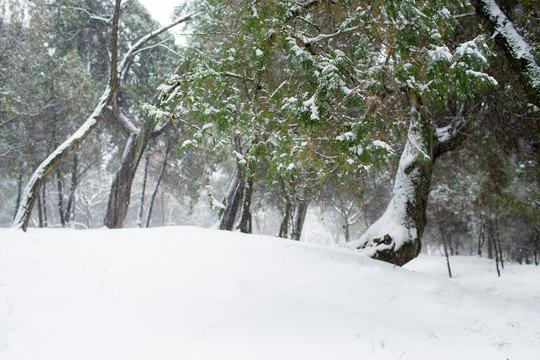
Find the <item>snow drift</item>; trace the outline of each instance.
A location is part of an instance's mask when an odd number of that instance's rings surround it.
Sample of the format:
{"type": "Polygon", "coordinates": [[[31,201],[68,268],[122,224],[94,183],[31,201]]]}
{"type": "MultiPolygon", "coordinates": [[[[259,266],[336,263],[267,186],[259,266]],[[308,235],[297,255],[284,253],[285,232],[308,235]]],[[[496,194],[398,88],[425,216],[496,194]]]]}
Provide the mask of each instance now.
{"type": "Polygon", "coordinates": [[[475,258],[452,258],[456,280],[445,279],[445,263],[443,258],[420,257],[401,268],[367,258],[345,249],[318,247],[282,239],[186,227],[148,229],[94,230],[31,229],[26,233],[10,229],[0,229],[0,358],[5,360],[26,359],[390,359],[532,359],[540,353],[540,290],[537,285],[539,269],[533,266],[508,265],[501,279],[497,278],[489,261],[475,258]]]}

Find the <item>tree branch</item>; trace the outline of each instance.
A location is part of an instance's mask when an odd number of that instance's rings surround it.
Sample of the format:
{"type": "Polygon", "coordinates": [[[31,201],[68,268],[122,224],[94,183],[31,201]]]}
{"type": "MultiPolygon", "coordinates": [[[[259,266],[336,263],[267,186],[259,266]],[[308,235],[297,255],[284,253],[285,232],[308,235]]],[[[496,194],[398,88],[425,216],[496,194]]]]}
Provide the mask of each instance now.
{"type": "Polygon", "coordinates": [[[138,53],[143,47],[147,42],[152,40],[173,27],[190,20],[199,15],[201,13],[196,13],[178,19],[172,22],[171,24],[164,26],[145,36],[136,42],[125,55],[117,71],[121,74],[120,79],[124,78],[126,74],[126,70],[130,61],[133,59],[134,55],[138,53]]]}
{"type": "Polygon", "coordinates": [[[506,16],[494,0],[471,0],[472,3],[478,12],[486,18],[494,28],[497,38],[502,44],[507,53],[513,61],[520,69],[520,76],[528,91],[529,96],[536,106],[540,106],[540,68],[536,62],[530,46],[517,31],[512,23],[506,16]]]}

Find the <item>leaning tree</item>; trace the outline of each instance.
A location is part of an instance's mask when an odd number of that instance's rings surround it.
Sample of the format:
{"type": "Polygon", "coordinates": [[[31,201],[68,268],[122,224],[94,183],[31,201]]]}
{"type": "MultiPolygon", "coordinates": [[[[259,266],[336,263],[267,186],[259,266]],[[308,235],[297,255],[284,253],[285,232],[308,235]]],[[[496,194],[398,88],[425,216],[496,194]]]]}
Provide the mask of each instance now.
{"type": "Polygon", "coordinates": [[[76,132],[53,151],[37,168],[30,179],[23,192],[12,226],[26,230],[39,190],[48,174],[55,169],[62,160],[70,151],[79,146],[98,124],[104,113],[111,102],[126,76],[129,68],[135,57],[145,50],[145,46],[160,35],[176,25],[192,20],[194,14],[179,18],[168,25],[162,27],[142,37],[129,48],[123,56],[119,53],[118,35],[119,31],[119,21],[122,4],[121,0],[116,0],[112,15],[110,19],[110,44],[109,49],[110,63],[108,83],[92,113],[76,132]]]}

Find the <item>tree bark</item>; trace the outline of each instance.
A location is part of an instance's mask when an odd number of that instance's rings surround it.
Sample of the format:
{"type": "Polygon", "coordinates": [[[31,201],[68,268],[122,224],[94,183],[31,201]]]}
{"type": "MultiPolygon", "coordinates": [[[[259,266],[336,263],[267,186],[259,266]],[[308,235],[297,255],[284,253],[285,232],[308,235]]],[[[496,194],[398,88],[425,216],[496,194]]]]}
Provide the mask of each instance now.
{"type": "MultiPolygon", "coordinates": [[[[145,127],[140,131],[134,132],[130,134],[126,143],[124,150],[120,167],[114,176],[110,191],[107,209],[104,221],[104,225],[109,228],[122,228],[128,208],[130,200],[132,184],[139,163],[149,141],[149,129],[145,127]]],[[[147,124],[154,122],[151,120],[147,120],[147,124]]]]}
{"type": "Polygon", "coordinates": [[[148,228],[150,224],[153,208],[154,203],[156,198],[161,181],[164,174],[171,146],[170,140],[167,144],[167,148],[164,157],[163,161],[158,178],[156,182],[156,185],[152,194],[149,205],[146,222],[146,227],[148,228]]]}
{"type": "Polygon", "coordinates": [[[287,238],[288,236],[289,223],[290,219],[292,205],[290,201],[286,199],[285,209],[285,213],[283,217],[282,221],[280,225],[279,235],[278,236],[282,238],[287,238]]]}
{"type": "Polygon", "coordinates": [[[38,225],[40,228],[44,227],[43,224],[44,224],[43,219],[43,214],[42,201],[42,197],[40,193],[38,193],[37,203],[38,207],[38,225]]]}
{"type": "Polygon", "coordinates": [[[478,242],[478,244],[477,254],[480,258],[482,255],[482,249],[485,243],[485,225],[482,223],[480,230],[478,242]]]}
{"type": "Polygon", "coordinates": [[[444,254],[446,259],[448,272],[450,278],[452,278],[451,265],[450,265],[447,241],[444,230],[442,225],[441,218],[442,215],[439,207],[437,205],[437,208],[436,215],[439,220],[438,224],[438,228],[443,242],[443,246],[444,254]]]}
{"type": "Polygon", "coordinates": [[[346,218],[344,222],[343,229],[344,227],[344,233],[345,241],[347,244],[350,240],[350,225],[347,218],[346,218]]]}
{"type": "Polygon", "coordinates": [[[219,229],[222,230],[232,230],[236,221],[237,213],[240,208],[243,197],[244,187],[245,187],[243,173],[242,169],[237,167],[229,184],[228,190],[223,202],[225,206],[225,210],[221,214],[219,229]]]}
{"type": "Polygon", "coordinates": [[[145,159],[145,164],[143,174],[143,181],[140,200],[138,215],[137,220],[137,225],[140,229],[142,226],[142,221],[144,206],[144,199],[147,181],[148,173],[149,158],[150,158],[149,154],[148,153],[145,159]]]}
{"type": "Polygon", "coordinates": [[[410,121],[407,137],[407,141],[398,166],[392,198],[387,208],[381,217],[369,227],[359,240],[352,242],[358,249],[365,249],[372,258],[392,263],[401,266],[417,256],[421,248],[421,239],[426,223],[426,211],[433,164],[433,132],[431,128],[431,122],[413,106],[411,110],[410,121]]]}
{"type": "Polygon", "coordinates": [[[282,238],[288,238],[289,223],[291,214],[292,205],[288,194],[285,187],[285,183],[280,175],[278,178],[283,197],[285,200],[285,206],[284,215],[282,221],[280,225],[279,235],[278,236],[282,238]]]}
{"type": "Polygon", "coordinates": [[[297,197],[295,204],[294,214],[292,226],[291,239],[299,241],[301,237],[302,232],[305,219],[307,212],[309,201],[303,198],[297,197]]]}
{"type": "Polygon", "coordinates": [[[447,264],[448,273],[450,278],[452,278],[452,274],[451,269],[449,258],[448,250],[445,236],[442,233],[442,229],[441,232],[443,242],[443,246],[446,260],[447,264]]]}
{"type": "Polygon", "coordinates": [[[66,223],[70,223],[74,219],[75,199],[75,195],[78,184],[78,157],[76,153],[74,153],[73,158],[73,162],[71,175],[70,192],[66,206],[64,215],[64,219],[66,223]]]}
{"type": "Polygon", "coordinates": [[[238,228],[241,232],[246,233],[252,233],[252,218],[251,207],[253,188],[253,179],[249,176],[245,183],[245,187],[243,193],[242,205],[242,209],[240,218],[240,222],[238,228]]]}
{"type": "Polygon", "coordinates": [[[66,222],[65,221],[64,215],[63,198],[63,193],[62,176],[59,168],[58,167],[56,172],[57,188],[57,205],[59,216],[60,223],[62,227],[65,227],[66,222]]]}
{"type": "Polygon", "coordinates": [[[490,222],[489,233],[489,240],[493,247],[495,251],[495,256],[496,270],[499,278],[501,275],[499,265],[499,253],[497,249],[496,239],[495,239],[493,226],[492,222],[490,222]]]}
{"type": "Polygon", "coordinates": [[[44,180],[41,191],[41,196],[40,196],[42,203],[43,227],[48,227],[47,208],[47,204],[46,187],[47,183],[44,180]]]}

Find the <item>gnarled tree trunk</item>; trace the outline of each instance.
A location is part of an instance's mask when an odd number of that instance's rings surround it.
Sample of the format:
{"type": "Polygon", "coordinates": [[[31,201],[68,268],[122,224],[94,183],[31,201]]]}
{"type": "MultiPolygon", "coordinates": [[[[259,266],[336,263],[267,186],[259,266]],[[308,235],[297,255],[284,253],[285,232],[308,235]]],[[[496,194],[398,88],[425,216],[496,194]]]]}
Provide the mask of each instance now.
{"type": "Polygon", "coordinates": [[[433,164],[433,132],[430,121],[413,107],[411,111],[411,118],[407,136],[407,140],[399,163],[394,186],[392,199],[381,217],[369,227],[359,240],[353,242],[357,248],[366,250],[371,257],[401,266],[417,256],[421,248],[421,239],[426,223],[426,211],[433,164]]]}
{"type": "Polygon", "coordinates": [[[150,135],[154,125],[154,121],[147,119],[142,129],[138,129],[130,133],[127,141],[124,150],[120,167],[115,174],[111,187],[107,209],[104,221],[104,225],[109,228],[122,228],[130,201],[132,183],[138,166],[150,139],[150,135]]]}

